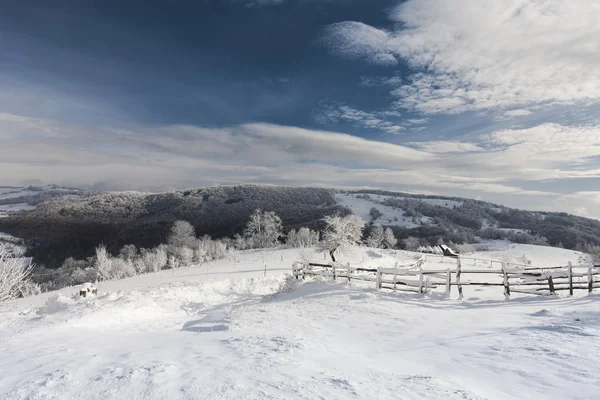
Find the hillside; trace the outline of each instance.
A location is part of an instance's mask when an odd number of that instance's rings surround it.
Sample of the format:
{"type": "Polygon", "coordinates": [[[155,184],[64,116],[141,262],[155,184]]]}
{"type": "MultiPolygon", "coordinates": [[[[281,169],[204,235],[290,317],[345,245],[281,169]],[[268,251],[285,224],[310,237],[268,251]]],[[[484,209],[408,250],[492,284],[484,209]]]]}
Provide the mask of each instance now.
{"type": "Polygon", "coordinates": [[[347,206],[354,212],[370,223],[392,226],[397,237],[402,239],[411,236],[426,238],[429,244],[435,244],[436,240],[452,241],[456,243],[473,242],[478,238],[485,239],[506,239],[516,243],[529,244],[539,244],[597,252],[593,247],[600,245],[600,221],[563,213],[520,210],[478,200],[438,196],[429,196],[380,191],[355,191],[339,193],[337,197],[338,202],[347,206]],[[368,212],[374,207],[382,215],[374,219],[368,212]]]}
{"type": "Polygon", "coordinates": [[[508,240],[516,243],[548,245],[581,250],[600,255],[600,221],[574,216],[568,214],[519,210],[477,200],[377,191],[361,191],[349,192],[324,189],[244,185],[241,186],[204,188],[156,194],[132,192],[93,193],[55,187],[37,188],[5,188],[0,200],[25,210],[0,217],[0,231],[24,240],[36,262],[50,268],[58,267],[68,257],[82,259],[91,256],[96,246],[103,242],[113,254],[126,244],[133,244],[137,247],[151,248],[165,241],[168,231],[175,220],[187,220],[194,225],[198,236],[209,235],[214,238],[231,237],[242,232],[251,212],[258,208],[268,211],[274,211],[282,218],[285,231],[303,226],[321,230],[320,220],[324,215],[355,213],[368,222],[365,237],[374,225],[390,226],[403,249],[403,240],[414,236],[424,245],[473,243],[484,240],[508,240]]]}
{"type": "Polygon", "coordinates": [[[182,219],[191,222],[195,227],[197,236],[229,237],[242,232],[252,211],[258,208],[268,211],[275,211],[281,218],[286,230],[302,226],[317,228],[323,216],[338,213],[344,214],[349,212],[336,204],[333,190],[322,189],[258,186],[244,186],[219,187],[188,190],[156,194],[133,192],[102,193],[79,198],[41,204],[37,208],[0,219],[0,231],[25,239],[34,259],[50,268],[58,267],[66,257],[84,258],[92,255],[96,246],[103,242],[110,251],[116,251],[126,244],[133,244],[137,247],[150,248],[164,242],[174,221],[182,219]]]}
{"type": "MultiPolygon", "coordinates": [[[[362,284],[318,279],[291,281],[284,276],[299,255],[293,250],[240,251],[236,260],[223,260],[171,271],[100,283],[98,297],[71,299],[76,287],[17,300],[0,306],[0,397],[7,400],[40,399],[217,399],[452,399],[595,398],[597,393],[597,360],[600,355],[600,320],[597,314],[599,297],[579,292],[573,297],[547,297],[517,296],[508,301],[503,300],[501,288],[465,288],[465,301],[456,301],[456,291],[447,299],[437,294],[421,295],[374,291],[371,283],[362,284]]],[[[526,254],[535,264],[550,265],[570,261],[576,264],[582,255],[573,251],[537,246],[512,245],[505,251],[476,253],[477,258],[501,260],[526,254]]],[[[389,266],[412,259],[409,253],[358,248],[341,260],[357,266],[389,266]]],[[[440,268],[434,261],[425,268],[440,268]]]]}

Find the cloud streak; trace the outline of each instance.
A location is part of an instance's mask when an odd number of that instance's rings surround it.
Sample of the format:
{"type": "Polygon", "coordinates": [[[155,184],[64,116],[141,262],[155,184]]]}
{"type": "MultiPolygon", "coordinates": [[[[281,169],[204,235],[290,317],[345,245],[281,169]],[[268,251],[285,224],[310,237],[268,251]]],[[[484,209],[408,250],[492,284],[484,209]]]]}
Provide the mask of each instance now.
{"type": "Polygon", "coordinates": [[[390,18],[398,27],[392,31],[350,20],[328,26],[323,40],[335,54],[364,60],[374,64],[390,66],[405,62],[416,72],[403,84],[397,85],[391,92],[397,98],[395,106],[429,114],[450,114],[471,111],[504,109],[507,116],[520,116],[528,107],[593,102],[600,100],[600,70],[596,67],[600,62],[600,23],[600,3],[594,0],[583,0],[572,2],[557,0],[500,0],[491,2],[468,0],[410,0],[403,3],[390,13],[390,18]]]}

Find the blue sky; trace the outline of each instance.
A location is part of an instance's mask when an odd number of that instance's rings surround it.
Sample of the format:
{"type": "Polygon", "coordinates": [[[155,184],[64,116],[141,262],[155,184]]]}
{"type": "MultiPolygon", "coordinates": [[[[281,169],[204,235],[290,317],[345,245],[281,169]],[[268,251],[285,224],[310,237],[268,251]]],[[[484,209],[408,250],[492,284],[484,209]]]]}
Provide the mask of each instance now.
{"type": "Polygon", "coordinates": [[[43,1],[5,2],[0,20],[0,141],[0,183],[11,184],[32,180],[107,189],[163,190],[218,184],[260,183],[355,188],[364,187],[480,198],[522,208],[566,211],[600,218],[600,105],[600,27],[600,5],[594,0],[500,0],[490,3],[473,0],[180,0],[144,2],[43,1]]]}

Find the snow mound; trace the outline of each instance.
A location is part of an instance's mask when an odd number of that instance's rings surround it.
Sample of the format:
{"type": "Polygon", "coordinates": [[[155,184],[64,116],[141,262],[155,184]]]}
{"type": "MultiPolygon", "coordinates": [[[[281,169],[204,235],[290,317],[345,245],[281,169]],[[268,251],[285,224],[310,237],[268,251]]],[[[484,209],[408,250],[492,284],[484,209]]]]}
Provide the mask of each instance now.
{"type": "Polygon", "coordinates": [[[552,316],[556,315],[553,312],[546,309],[542,309],[540,310],[530,314],[532,316],[537,317],[552,316]]]}
{"type": "Polygon", "coordinates": [[[46,315],[58,313],[66,310],[75,303],[75,301],[60,294],[58,294],[50,298],[49,298],[45,305],[39,309],[37,313],[40,315],[46,315]]]}

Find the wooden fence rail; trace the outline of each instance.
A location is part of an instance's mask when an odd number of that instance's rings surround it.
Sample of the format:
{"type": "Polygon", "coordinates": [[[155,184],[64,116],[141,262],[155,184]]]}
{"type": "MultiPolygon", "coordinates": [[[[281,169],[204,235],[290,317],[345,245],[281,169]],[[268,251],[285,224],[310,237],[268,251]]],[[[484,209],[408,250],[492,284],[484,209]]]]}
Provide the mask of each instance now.
{"type": "Polygon", "coordinates": [[[540,295],[554,295],[559,291],[568,291],[571,296],[575,290],[586,290],[590,293],[595,289],[600,288],[600,281],[594,277],[600,276],[600,265],[580,266],[573,266],[545,267],[523,266],[516,268],[509,268],[504,263],[500,269],[490,268],[486,269],[462,268],[462,257],[456,259],[456,269],[422,269],[422,263],[417,270],[398,267],[390,268],[383,267],[375,268],[354,268],[348,265],[295,262],[293,268],[293,273],[296,278],[311,276],[322,276],[340,279],[374,282],[377,289],[387,289],[420,293],[425,293],[438,288],[444,288],[446,294],[450,296],[452,285],[457,287],[459,299],[463,299],[463,286],[502,287],[506,298],[510,298],[511,293],[520,293],[540,295]],[[471,275],[480,276],[480,279],[465,279],[471,275]]]}

